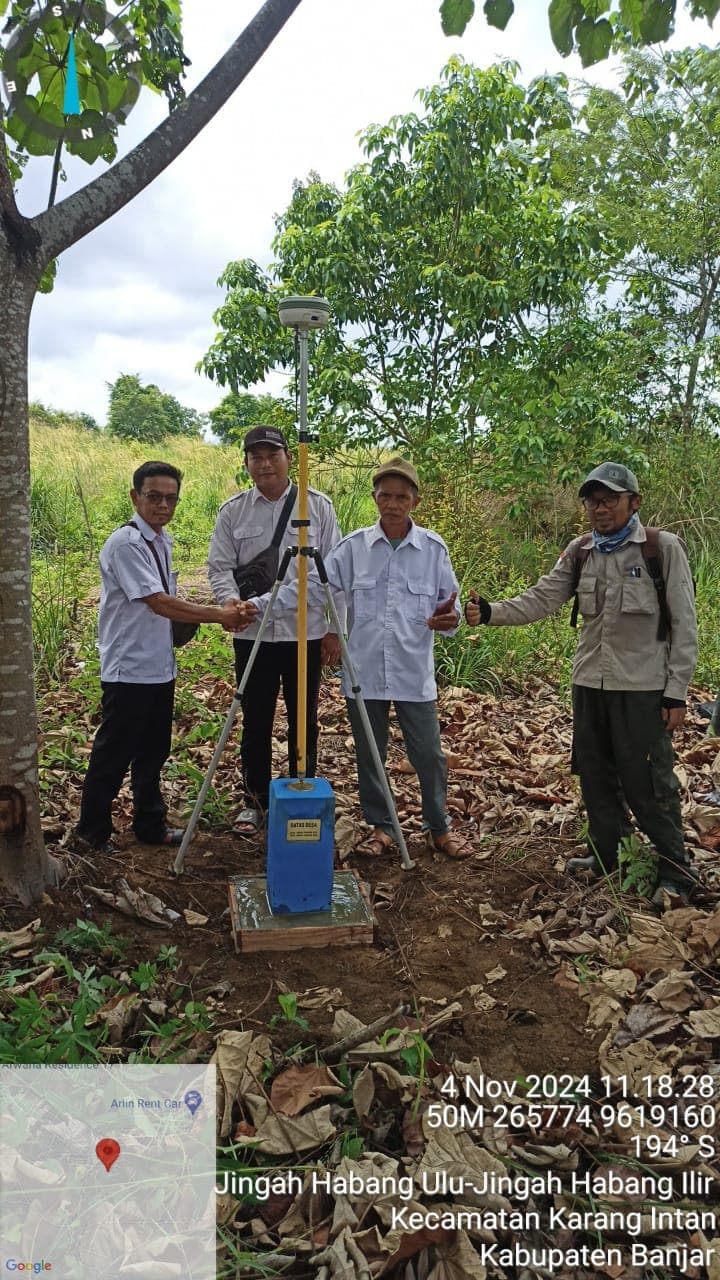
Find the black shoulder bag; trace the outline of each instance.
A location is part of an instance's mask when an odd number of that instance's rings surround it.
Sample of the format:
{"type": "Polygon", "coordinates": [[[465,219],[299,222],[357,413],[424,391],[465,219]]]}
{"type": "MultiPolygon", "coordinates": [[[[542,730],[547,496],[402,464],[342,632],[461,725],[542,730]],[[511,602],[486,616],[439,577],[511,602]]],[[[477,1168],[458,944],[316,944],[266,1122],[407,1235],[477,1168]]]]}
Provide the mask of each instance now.
{"type": "Polygon", "coordinates": [[[297,487],[293,482],[282,510],[281,515],[269,546],[257,554],[246,564],[237,566],[232,572],[237,585],[239,598],[245,600],[255,596],[261,596],[271,589],[276,577],[280,559],[279,548],[298,492],[297,487]]]}
{"type": "MultiPolygon", "coordinates": [[[[173,647],[182,647],[193,639],[199,627],[199,623],[175,620],[171,620],[173,647]]],[[[147,544],[156,562],[162,584],[167,595],[171,595],[167,578],[154,542],[148,542],[147,544]]],[[[129,521],[128,526],[140,530],[134,521],[129,521]]]]}

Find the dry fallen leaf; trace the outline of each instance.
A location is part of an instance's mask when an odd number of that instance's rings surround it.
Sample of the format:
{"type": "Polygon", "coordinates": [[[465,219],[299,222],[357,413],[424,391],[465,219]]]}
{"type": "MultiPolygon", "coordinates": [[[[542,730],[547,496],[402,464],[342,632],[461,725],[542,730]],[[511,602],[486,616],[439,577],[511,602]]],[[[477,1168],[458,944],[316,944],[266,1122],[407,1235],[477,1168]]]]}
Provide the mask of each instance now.
{"type": "Polygon", "coordinates": [[[270,1093],[271,1104],[276,1111],[288,1116],[296,1116],[322,1097],[340,1095],[345,1088],[326,1066],[318,1064],[299,1065],[293,1064],[278,1075],[273,1082],[270,1093]]]}
{"type": "Polygon", "coordinates": [[[681,1023],[680,1017],[674,1013],[663,1010],[655,1004],[643,1003],[633,1006],[616,1033],[614,1044],[618,1047],[623,1047],[634,1041],[664,1036],[675,1030],[681,1023]]]}
{"type": "Polygon", "coordinates": [[[492,969],[485,973],[485,982],[492,983],[499,981],[507,975],[507,970],[501,965],[497,965],[492,969]]]}
{"type": "Polygon", "coordinates": [[[708,1039],[715,1039],[720,1037],[720,1006],[711,1009],[691,1011],[688,1016],[688,1021],[695,1034],[708,1039]]]}
{"type": "Polygon", "coordinates": [[[19,929],[11,932],[0,931],[0,953],[16,951],[19,947],[27,947],[33,943],[35,935],[40,927],[41,922],[39,918],[19,929]]]}
{"type": "Polygon", "coordinates": [[[299,1117],[287,1117],[268,1114],[263,1122],[257,1128],[252,1140],[253,1147],[265,1154],[279,1156],[295,1154],[317,1149],[335,1137],[336,1129],[330,1118],[330,1106],[324,1106],[299,1117]]]}
{"type": "Polygon", "coordinates": [[[201,914],[189,908],[185,908],[183,911],[183,915],[188,925],[196,927],[203,926],[208,923],[209,917],[201,914]]]}

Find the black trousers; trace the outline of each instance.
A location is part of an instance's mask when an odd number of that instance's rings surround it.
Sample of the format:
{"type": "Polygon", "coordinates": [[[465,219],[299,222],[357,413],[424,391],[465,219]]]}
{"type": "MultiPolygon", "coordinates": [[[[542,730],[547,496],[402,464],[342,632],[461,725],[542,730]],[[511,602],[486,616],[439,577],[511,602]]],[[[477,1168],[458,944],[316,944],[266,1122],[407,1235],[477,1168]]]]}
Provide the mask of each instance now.
{"type": "MultiPolygon", "coordinates": [[[[241,703],[243,715],[241,755],[246,806],[253,808],[267,809],[269,788],[272,771],[272,732],[276,706],[281,682],[288,721],[288,776],[297,777],[297,642],[288,642],[261,642],[241,703]]],[[[317,714],[321,669],[320,639],[307,641],[307,745],[306,776],[315,777],[318,733],[317,714]]],[[[253,641],[234,639],[236,680],[239,685],[250,655],[253,641]]]]}
{"type": "Polygon", "coordinates": [[[112,805],[130,767],[133,802],[133,829],[138,839],[147,843],[159,843],[165,834],[167,809],[160,791],[160,772],[170,753],[175,681],[158,684],[134,684],[122,682],[102,682],[102,721],[95,737],[83,788],[77,834],[93,845],[103,844],[112,834],[112,805]]]}
{"type": "Polygon", "coordinates": [[[618,842],[632,831],[627,810],[631,809],[642,832],[650,839],[659,856],[659,876],[683,884],[689,880],[684,871],[689,862],[684,840],[678,780],[674,772],[674,754],[671,737],[661,718],[662,691],[612,691],[573,685],[573,759],[588,817],[589,847],[607,871],[616,867],[618,842]]]}

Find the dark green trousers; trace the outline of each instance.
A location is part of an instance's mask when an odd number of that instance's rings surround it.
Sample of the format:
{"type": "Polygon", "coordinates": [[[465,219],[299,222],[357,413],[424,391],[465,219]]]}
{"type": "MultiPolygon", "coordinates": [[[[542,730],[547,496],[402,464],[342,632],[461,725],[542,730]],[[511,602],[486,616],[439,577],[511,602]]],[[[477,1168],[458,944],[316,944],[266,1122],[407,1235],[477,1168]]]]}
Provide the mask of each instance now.
{"type": "Polygon", "coordinates": [[[573,771],[578,774],[588,818],[590,848],[607,871],[616,867],[619,840],[631,833],[628,807],[659,855],[659,877],[681,883],[689,883],[683,869],[689,864],[683,834],[678,780],[674,772],[674,754],[671,735],[667,733],[660,714],[663,691],[612,691],[573,685],[574,736],[573,741],[573,771]]]}

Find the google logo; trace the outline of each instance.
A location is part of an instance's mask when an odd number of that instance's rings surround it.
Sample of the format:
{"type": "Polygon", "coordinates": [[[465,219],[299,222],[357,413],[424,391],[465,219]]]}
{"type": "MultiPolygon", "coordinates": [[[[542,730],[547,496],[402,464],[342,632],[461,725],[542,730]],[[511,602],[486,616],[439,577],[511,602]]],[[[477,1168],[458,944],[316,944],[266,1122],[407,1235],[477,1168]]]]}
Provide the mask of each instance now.
{"type": "Polygon", "coordinates": [[[52,1271],[52,1263],[42,1260],[33,1262],[31,1261],[24,1262],[13,1259],[8,1259],[5,1264],[8,1272],[30,1272],[37,1274],[52,1271]]]}

